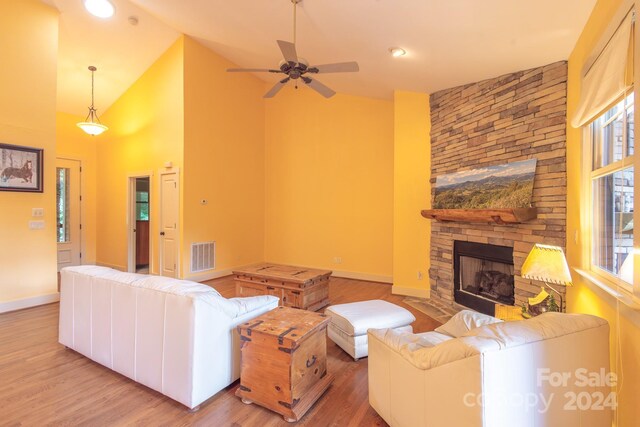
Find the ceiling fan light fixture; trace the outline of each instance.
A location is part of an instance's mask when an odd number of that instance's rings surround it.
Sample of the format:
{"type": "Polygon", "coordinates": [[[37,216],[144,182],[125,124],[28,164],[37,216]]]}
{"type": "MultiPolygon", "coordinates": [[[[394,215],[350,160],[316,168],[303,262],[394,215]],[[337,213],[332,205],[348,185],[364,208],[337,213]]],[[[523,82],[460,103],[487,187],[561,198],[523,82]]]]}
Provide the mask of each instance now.
{"type": "Polygon", "coordinates": [[[100,135],[109,128],[101,123],[98,117],[97,111],[94,106],[94,72],[98,69],[94,66],[90,66],[87,68],[91,71],[92,81],[91,104],[89,108],[89,113],[86,118],[85,121],[77,123],[77,126],[83,130],[86,133],[93,136],[100,135]]]}
{"type": "Polygon", "coordinates": [[[114,15],[115,9],[112,3],[108,0],[82,0],[86,10],[91,14],[96,17],[104,19],[112,17],[114,15]]]}
{"type": "Polygon", "coordinates": [[[389,48],[389,51],[394,58],[402,57],[402,56],[406,55],[406,51],[403,49],[399,47],[393,47],[389,48]]]}

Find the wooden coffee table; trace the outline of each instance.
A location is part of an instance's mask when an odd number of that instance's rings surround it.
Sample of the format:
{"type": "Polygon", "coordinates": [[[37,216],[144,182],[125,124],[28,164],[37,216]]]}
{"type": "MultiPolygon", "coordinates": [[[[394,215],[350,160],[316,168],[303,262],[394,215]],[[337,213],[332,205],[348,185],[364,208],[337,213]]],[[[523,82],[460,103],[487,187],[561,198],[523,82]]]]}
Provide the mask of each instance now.
{"type": "Polygon", "coordinates": [[[334,379],[333,375],[327,373],[326,340],[326,330],[329,320],[329,316],[308,311],[283,307],[279,307],[238,327],[241,341],[241,381],[236,393],[247,404],[256,403],[282,415],[287,422],[297,422],[328,388],[334,379]]]}
{"type": "Polygon", "coordinates": [[[313,311],[318,310],[323,307],[329,305],[329,286],[331,271],[267,263],[262,263],[234,270],[236,289],[236,296],[243,297],[262,295],[272,295],[279,297],[279,305],[313,311]]]}

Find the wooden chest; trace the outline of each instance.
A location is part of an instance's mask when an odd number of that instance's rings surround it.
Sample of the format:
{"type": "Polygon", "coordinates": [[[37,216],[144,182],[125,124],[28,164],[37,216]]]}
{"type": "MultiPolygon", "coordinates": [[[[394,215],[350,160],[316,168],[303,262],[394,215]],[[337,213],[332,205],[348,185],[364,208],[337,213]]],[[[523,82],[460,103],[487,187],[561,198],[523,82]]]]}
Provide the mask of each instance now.
{"type": "Polygon", "coordinates": [[[278,297],[282,306],[314,311],[329,305],[329,282],[332,272],[327,270],[320,270],[266,263],[262,263],[233,271],[236,285],[236,296],[241,297],[260,295],[273,295],[278,297]]]}
{"type": "Polygon", "coordinates": [[[289,422],[298,421],[331,384],[334,376],[327,373],[326,341],[326,330],[329,319],[327,315],[285,307],[279,307],[238,327],[241,341],[241,379],[236,394],[246,404],[255,403],[279,413],[289,422]]]}

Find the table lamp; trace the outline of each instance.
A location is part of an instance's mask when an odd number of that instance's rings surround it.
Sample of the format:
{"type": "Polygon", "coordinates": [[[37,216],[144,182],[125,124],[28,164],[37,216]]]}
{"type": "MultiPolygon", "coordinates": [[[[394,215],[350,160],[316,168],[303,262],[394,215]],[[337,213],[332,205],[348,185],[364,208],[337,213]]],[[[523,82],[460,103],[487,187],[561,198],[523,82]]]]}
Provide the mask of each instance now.
{"type": "Polygon", "coordinates": [[[557,285],[572,286],[572,281],[569,268],[563,251],[560,247],[541,244],[535,244],[522,265],[521,274],[522,278],[543,281],[547,287],[556,293],[560,299],[560,311],[564,313],[565,309],[563,302],[563,295],[549,284],[552,283],[557,285]]]}

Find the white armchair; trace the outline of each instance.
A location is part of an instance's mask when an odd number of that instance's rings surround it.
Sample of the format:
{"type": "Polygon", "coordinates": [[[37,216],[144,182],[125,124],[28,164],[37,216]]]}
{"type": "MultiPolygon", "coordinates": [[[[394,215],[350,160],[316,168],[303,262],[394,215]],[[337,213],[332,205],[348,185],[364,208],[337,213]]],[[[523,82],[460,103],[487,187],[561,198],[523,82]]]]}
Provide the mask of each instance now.
{"type": "MultiPolygon", "coordinates": [[[[609,328],[606,321],[597,317],[577,314],[548,313],[526,321],[493,323],[478,327],[475,321],[468,321],[471,312],[462,312],[436,331],[420,334],[399,333],[389,329],[369,331],[369,400],[371,405],[391,426],[406,427],[424,426],[433,427],[445,426],[486,427],[515,426],[527,427],[564,426],[598,427],[611,425],[613,401],[606,399],[612,391],[611,384],[604,374],[609,372],[609,328]],[[588,374],[593,381],[584,381],[588,374]]],[[[471,317],[492,318],[474,313],[471,317]]]]}

